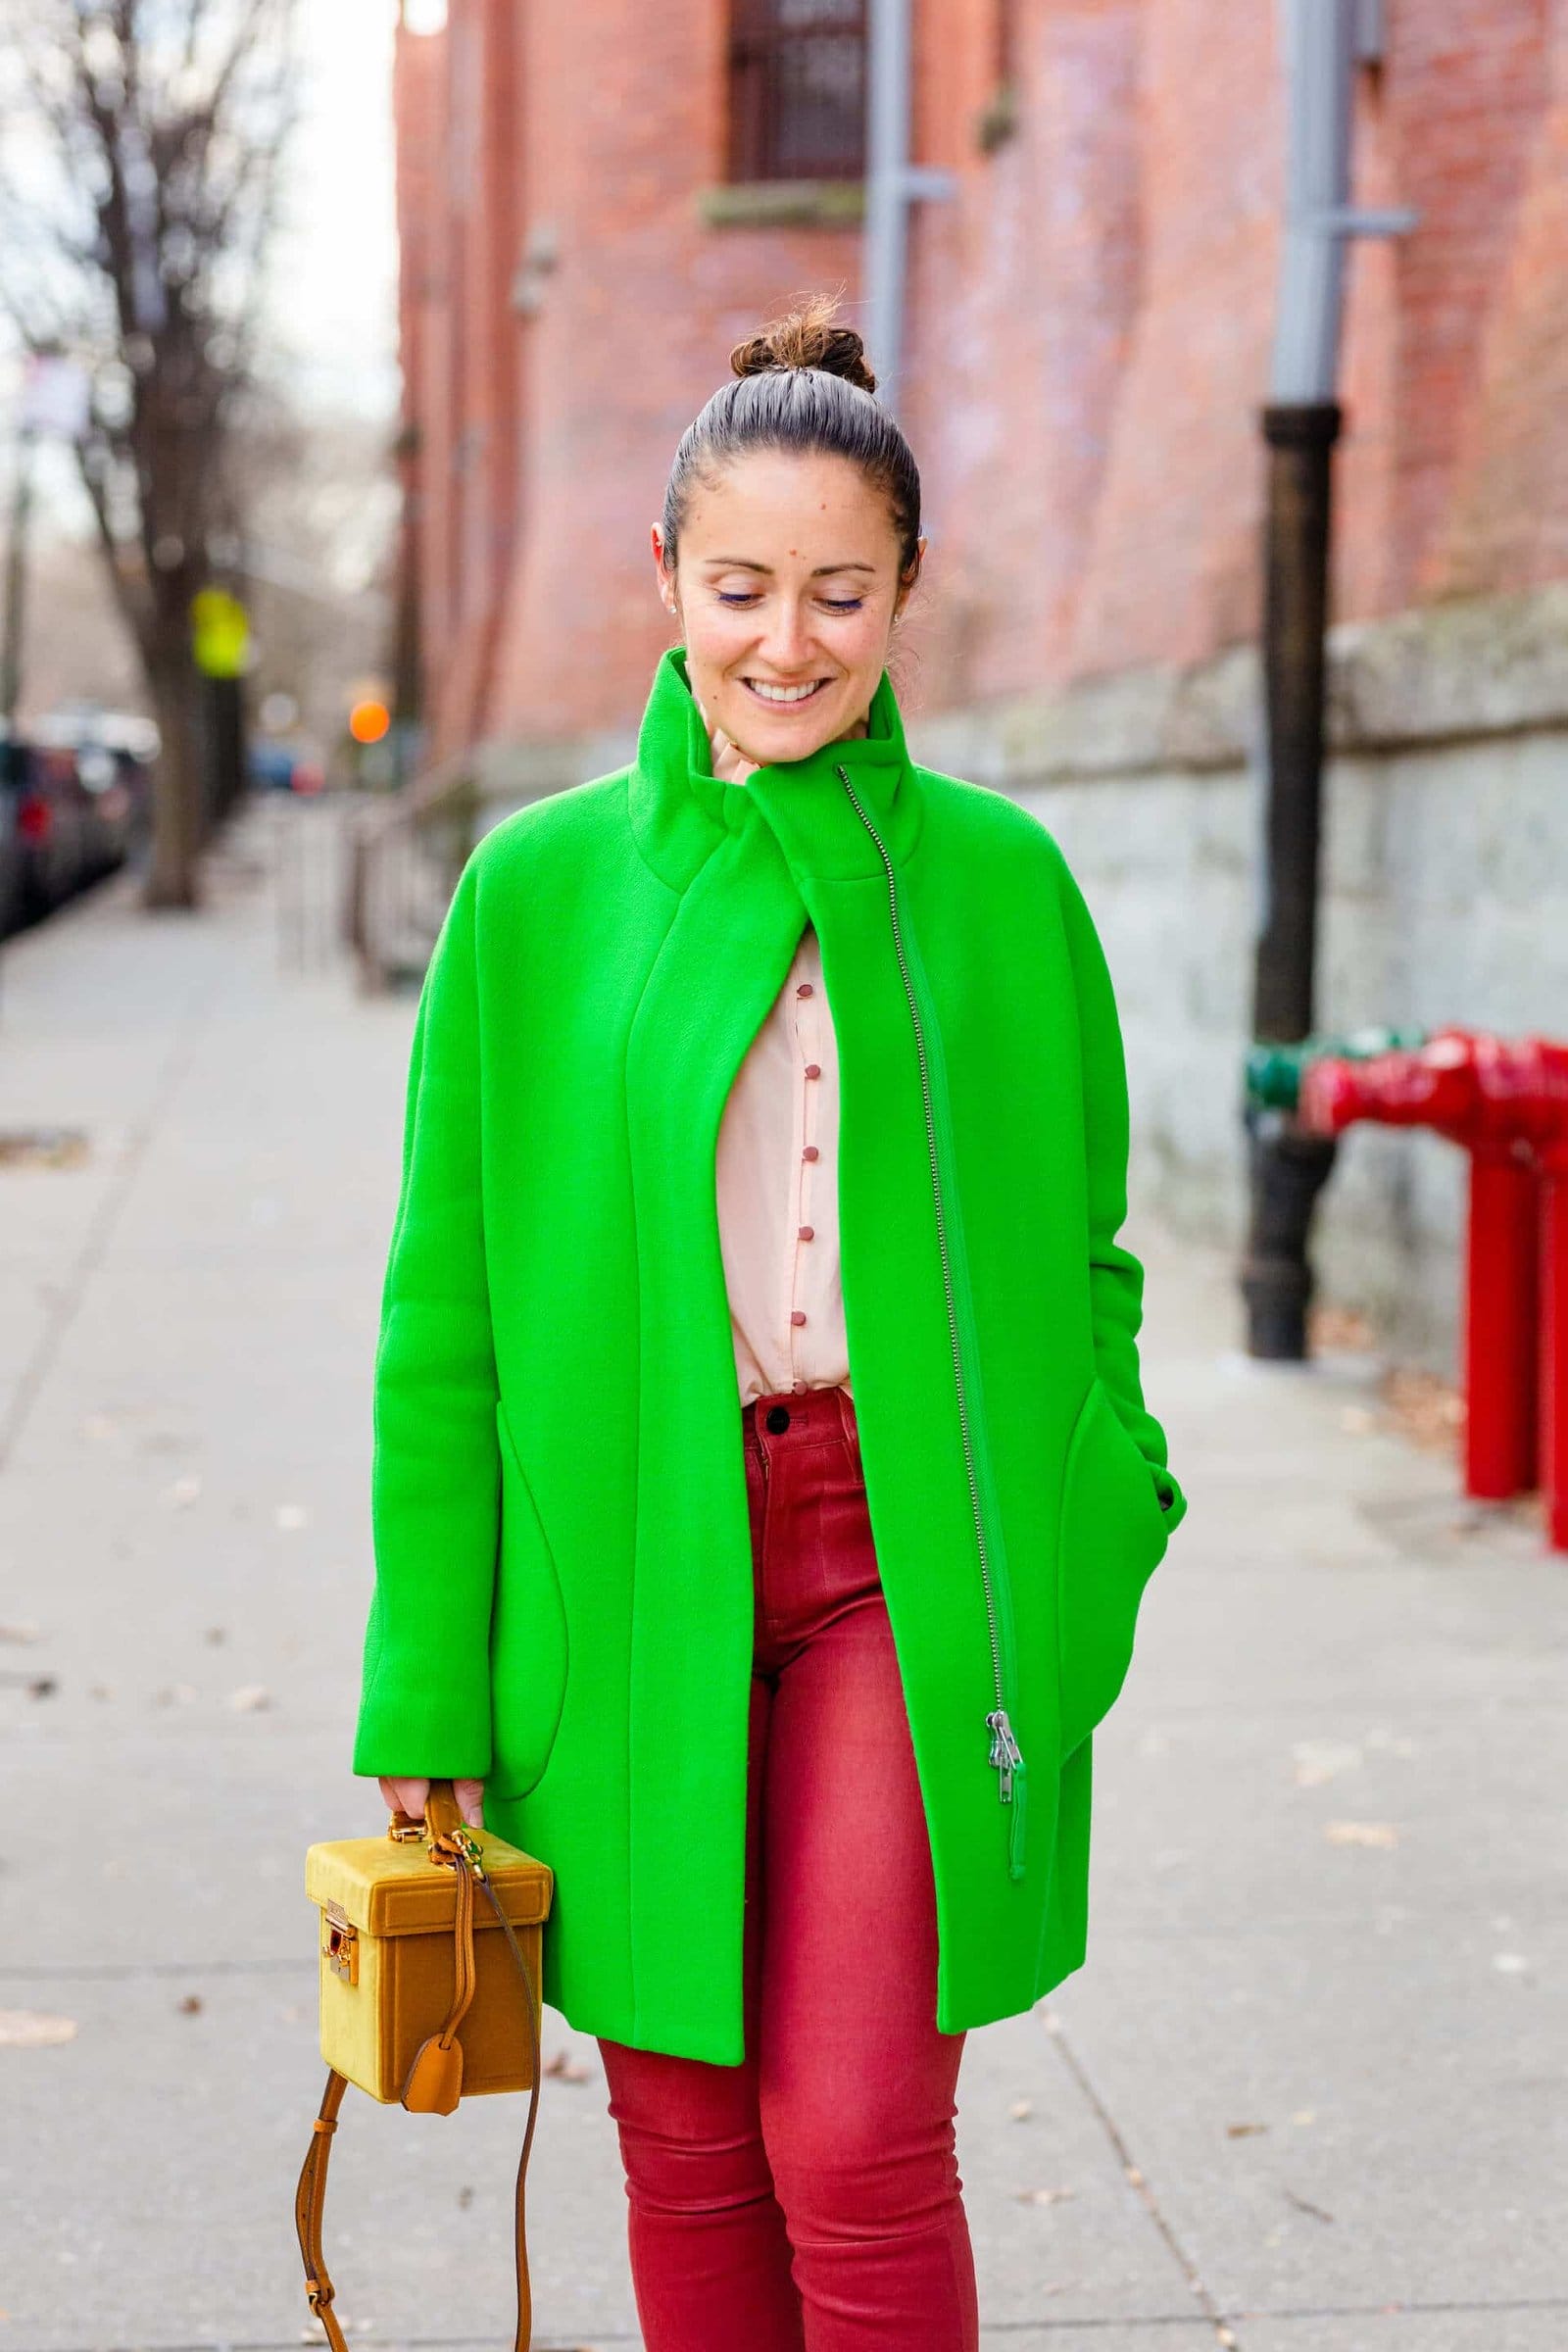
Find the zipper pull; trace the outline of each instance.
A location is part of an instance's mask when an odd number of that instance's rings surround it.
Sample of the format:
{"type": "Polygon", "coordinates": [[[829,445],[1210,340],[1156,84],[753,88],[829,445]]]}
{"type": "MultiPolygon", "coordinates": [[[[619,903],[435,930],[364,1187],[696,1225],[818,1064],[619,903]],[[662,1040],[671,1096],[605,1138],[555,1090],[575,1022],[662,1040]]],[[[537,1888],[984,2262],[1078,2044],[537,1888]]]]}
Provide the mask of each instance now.
{"type": "Polygon", "coordinates": [[[1023,1769],[1023,1759],[1011,1728],[1005,1708],[1000,1707],[987,1715],[987,1722],[992,1734],[989,1761],[992,1766],[999,1769],[999,1798],[1004,1804],[1012,1802],[1014,1774],[1023,1769]]]}
{"type": "Polygon", "coordinates": [[[999,1798],[1011,1809],[1008,1830],[1008,1874],[1014,1881],[1023,1877],[1026,1810],[1026,1767],[1005,1708],[998,1708],[986,1717],[992,1736],[990,1763],[999,1770],[999,1798]]]}

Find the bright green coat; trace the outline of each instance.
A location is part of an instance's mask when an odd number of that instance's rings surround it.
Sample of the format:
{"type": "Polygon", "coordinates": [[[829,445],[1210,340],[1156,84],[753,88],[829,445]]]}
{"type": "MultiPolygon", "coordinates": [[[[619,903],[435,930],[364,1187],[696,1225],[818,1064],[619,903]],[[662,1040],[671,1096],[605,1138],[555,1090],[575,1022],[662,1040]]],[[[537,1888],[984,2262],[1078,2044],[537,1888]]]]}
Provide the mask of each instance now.
{"type": "Polygon", "coordinates": [[[679,648],[660,659],[632,765],[513,812],[482,839],[462,873],[422,989],[412,1054],[404,1161],[375,1372],[372,1513],[376,1575],[353,1764],[362,1775],[484,1776],[486,1824],[554,1866],[557,1899],[545,1940],[545,1993],[578,2032],[724,2064],[742,2060],[741,1953],[753,1574],[741,1413],[716,1212],[714,1149],[727,1092],[809,920],[816,928],[841,1066],[839,1199],[844,1307],[869,1510],[904,1687],[930,1838],[940,1930],[937,2025],[951,2033],[1027,2009],[1085,1957],[1092,1733],[1124,1682],[1141,1593],[1186,1505],[1139,1383],[1142,1264],[1115,1240],[1126,1213],[1127,1092],[1114,996],[1091,917],[1052,833],[1004,795],[912,764],[887,675],[872,700],[869,734],[729,783],[716,779],[679,648]],[[1021,1767],[994,1762],[999,1683],[1021,1767]]]}

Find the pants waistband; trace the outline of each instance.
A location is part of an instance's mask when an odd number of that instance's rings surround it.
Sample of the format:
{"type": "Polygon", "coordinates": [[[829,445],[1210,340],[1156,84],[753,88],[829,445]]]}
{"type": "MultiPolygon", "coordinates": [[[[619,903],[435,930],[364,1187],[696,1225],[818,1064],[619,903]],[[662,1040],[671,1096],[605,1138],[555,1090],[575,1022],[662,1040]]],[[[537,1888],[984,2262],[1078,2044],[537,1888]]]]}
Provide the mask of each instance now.
{"type": "Polygon", "coordinates": [[[820,1388],[766,1393],[749,1401],[743,1409],[743,1421],[749,1432],[760,1425],[767,1431],[770,1446],[793,1443],[819,1443],[828,1438],[844,1437],[853,1444],[858,1443],[858,1428],[853,1398],[842,1387],[820,1388]]]}

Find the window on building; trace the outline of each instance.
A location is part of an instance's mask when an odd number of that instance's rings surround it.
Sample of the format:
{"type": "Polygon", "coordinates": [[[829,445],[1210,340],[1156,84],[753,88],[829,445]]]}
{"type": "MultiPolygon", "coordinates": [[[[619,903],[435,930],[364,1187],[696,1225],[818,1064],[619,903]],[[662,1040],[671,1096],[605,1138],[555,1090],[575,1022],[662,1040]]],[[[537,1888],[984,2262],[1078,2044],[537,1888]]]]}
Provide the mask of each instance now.
{"type": "Polygon", "coordinates": [[[732,0],[729,63],[730,129],[729,176],[733,181],[861,177],[864,168],[866,0],[732,0]]]}

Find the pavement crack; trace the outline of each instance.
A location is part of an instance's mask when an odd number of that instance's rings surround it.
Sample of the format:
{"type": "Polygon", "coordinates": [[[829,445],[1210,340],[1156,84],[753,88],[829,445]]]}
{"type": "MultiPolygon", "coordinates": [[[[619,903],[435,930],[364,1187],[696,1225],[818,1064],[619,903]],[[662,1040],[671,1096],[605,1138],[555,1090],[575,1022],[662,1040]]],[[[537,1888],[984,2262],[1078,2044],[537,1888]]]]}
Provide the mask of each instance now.
{"type": "Polygon", "coordinates": [[[1046,2011],[1046,2031],[1115,2153],[1126,2180],[1134,2189],[1153,2225],[1185,2278],[1197,2307],[1225,2352],[1243,2352],[1242,2342],[1228,2317],[1211,2294],[1198,2267],[1160,2204],[1143,2167],[1136,2160],[1129,2143],[1065,2033],[1058,2014],[1046,2011]]]}

